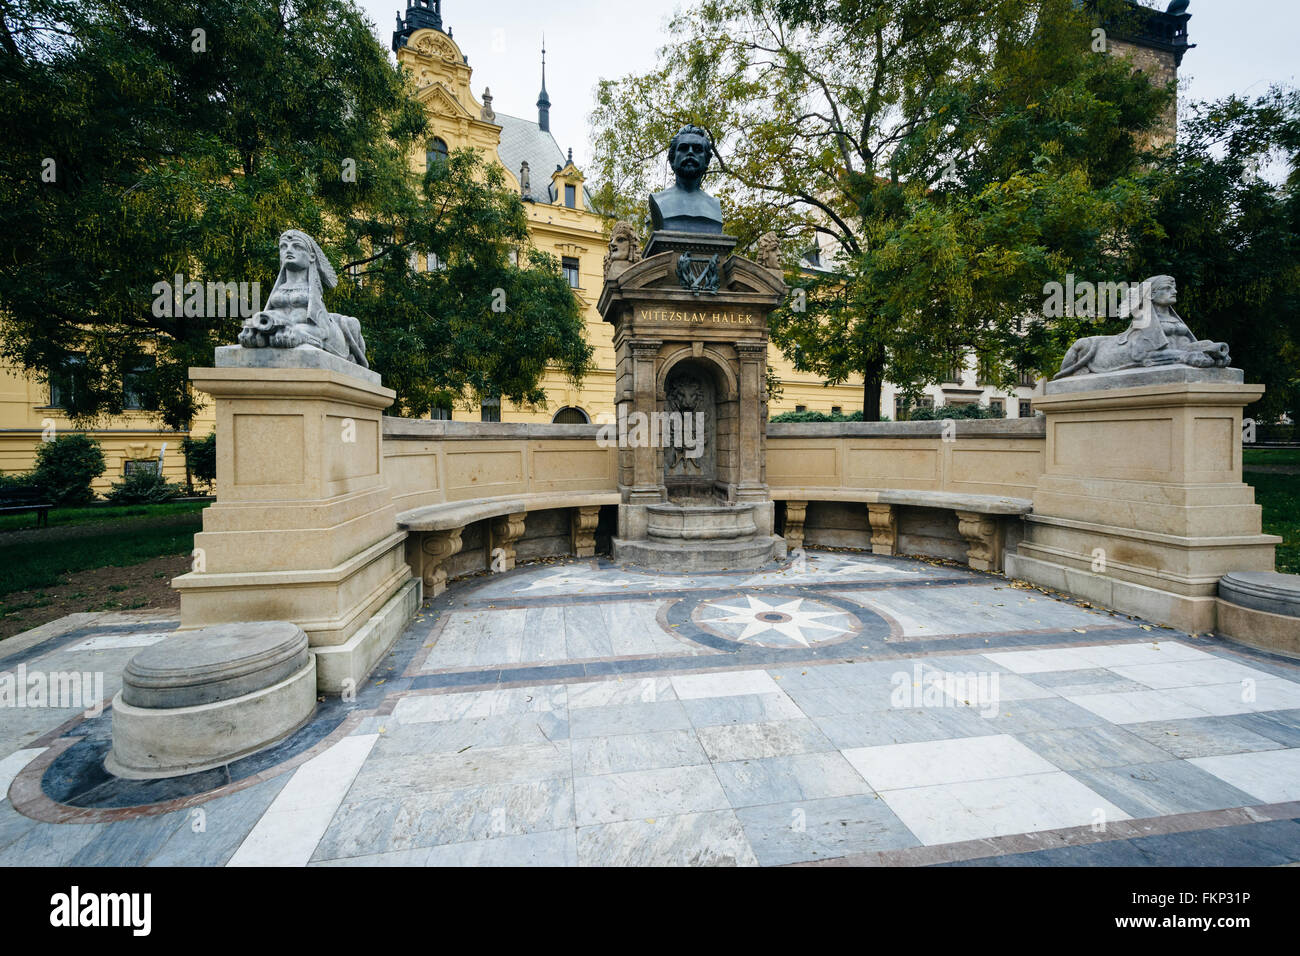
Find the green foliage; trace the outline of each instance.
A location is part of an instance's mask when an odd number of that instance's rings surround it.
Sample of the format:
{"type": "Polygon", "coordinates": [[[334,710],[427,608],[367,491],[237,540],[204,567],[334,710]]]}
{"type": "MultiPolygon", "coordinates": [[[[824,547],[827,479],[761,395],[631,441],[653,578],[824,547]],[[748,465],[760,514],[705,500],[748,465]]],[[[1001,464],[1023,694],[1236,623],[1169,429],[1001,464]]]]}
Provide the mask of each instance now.
{"type": "Polygon", "coordinates": [[[0,498],[9,492],[38,490],[34,472],[15,474],[0,474],[0,498]]]}
{"type": "MultiPolygon", "coordinates": [[[[772,316],[772,339],[801,371],[812,372],[831,385],[862,376],[866,418],[879,418],[880,385],[886,379],[909,387],[941,382],[954,357],[973,350],[985,358],[996,385],[1010,387],[1022,370],[1049,369],[1079,329],[1022,321],[1042,311],[1043,285],[1070,272],[1096,281],[1121,278],[1127,250],[1157,229],[1139,177],[1150,157],[1139,147],[1164,116],[1172,91],[1155,88],[1125,61],[1092,51],[1092,17],[1071,0],[714,0],[680,14],[655,69],[600,84],[593,121],[596,159],[605,203],[624,216],[640,217],[645,193],[668,181],[660,158],[674,129],[687,120],[709,128],[716,144],[715,175],[706,185],[722,202],[729,230],[746,245],[771,228],[781,236],[795,294],[772,316]],[[797,272],[798,257],[819,237],[836,253],[825,273],[797,272]]],[[[1095,6],[1103,18],[1120,4],[1104,0],[1095,6]]]]}
{"type": "Polygon", "coordinates": [[[287,227],[303,229],[318,240],[340,272],[340,288],[325,294],[329,308],[359,318],[376,368],[399,393],[398,408],[423,411],[430,388],[482,390],[522,401],[537,399],[536,375],[550,361],[577,375],[587,354],[570,292],[547,261],[521,250],[522,270],[507,266],[508,248],[525,245],[521,203],[489,176],[475,181],[469,161],[459,160],[427,177],[412,171],[408,156],[424,154],[430,130],[410,78],[394,65],[353,0],[76,0],[10,0],[0,5],[0,138],[0,358],[55,380],[80,356],[66,405],[74,421],[90,421],[122,410],[126,377],[136,371],[133,388],[157,396],[164,425],[187,429],[201,398],[187,387],[186,368],[210,363],[214,346],[235,342],[240,317],[155,315],[156,284],[183,274],[185,281],[258,282],[264,302],[277,275],[276,238],[287,227]],[[410,281],[409,260],[433,252],[449,263],[447,273],[410,281]],[[505,289],[509,310],[502,316],[489,311],[494,288],[505,289]]]}
{"type": "Polygon", "coordinates": [[[1282,413],[1300,412],[1300,91],[1275,87],[1253,101],[1236,97],[1192,107],[1181,129],[1178,147],[1151,175],[1161,233],[1135,249],[1130,273],[1136,280],[1155,274],[1170,274],[1178,281],[1179,311],[1198,338],[1228,342],[1233,365],[1244,369],[1246,381],[1266,385],[1264,397],[1246,409],[1247,416],[1262,422],[1276,421],[1282,413]]]}
{"type": "Polygon", "coordinates": [[[908,414],[908,421],[926,421],[955,419],[1001,419],[1006,416],[996,410],[986,406],[971,403],[967,404],[945,405],[933,407],[923,407],[910,410],[908,414]]]}
{"type": "Polygon", "coordinates": [[[95,496],[91,488],[93,480],[103,474],[106,464],[99,442],[87,434],[67,434],[39,445],[36,454],[36,467],[33,473],[33,482],[53,504],[62,507],[85,504],[93,500],[95,496]]]}
{"type": "Polygon", "coordinates": [[[830,413],[815,411],[792,411],[782,413],[773,417],[769,420],[776,423],[793,422],[797,423],[808,422],[859,422],[863,420],[862,412],[858,411],[845,415],[841,413],[830,413]]]}
{"type": "Polygon", "coordinates": [[[202,438],[187,437],[181,442],[187,465],[187,470],[192,480],[210,488],[215,481],[216,475],[216,436],[214,432],[202,438]]]}
{"type": "Polygon", "coordinates": [[[110,492],[106,496],[109,501],[119,505],[160,503],[169,501],[183,494],[184,490],[180,485],[168,483],[162,475],[151,469],[135,469],[120,482],[113,482],[110,492]]]}

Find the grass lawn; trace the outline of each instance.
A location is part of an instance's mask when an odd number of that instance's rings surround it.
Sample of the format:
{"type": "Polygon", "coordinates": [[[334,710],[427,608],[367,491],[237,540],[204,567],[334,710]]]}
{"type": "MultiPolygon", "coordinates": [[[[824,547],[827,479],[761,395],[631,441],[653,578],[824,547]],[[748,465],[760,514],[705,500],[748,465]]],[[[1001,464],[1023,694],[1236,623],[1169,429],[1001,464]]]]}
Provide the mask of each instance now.
{"type": "MultiPolygon", "coordinates": [[[[173,502],[151,505],[130,505],[51,509],[48,514],[49,527],[116,522],[126,518],[143,517],[150,519],[171,515],[199,513],[209,502],[192,501],[188,502],[173,502]]],[[[35,513],[0,515],[0,532],[35,528],[36,520],[35,513]]],[[[0,545],[4,537],[0,534],[0,545]]]]}
{"type": "Polygon", "coordinates": [[[1263,507],[1263,529],[1265,533],[1280,535],[1285,540],[1277,547],[1275,568],[1278,572],[1300,573],[1300,474],[1284,474],[1248,472],[1243,479],[1255,488],[1255,501],[1263,507]]]}
{"type": "Polygon", "coordinates": [[[0,532],[0,638],[73,612],[174,606],[178,599],[169,586],[170,578],[186,571],[195,533],[201,530],[201,512],[206,502],[51,511],[49,528],[0,532]]]}
{"type": "Polygon", "coordinates": [[[1253,464],[1258,465],[1291,465],[1300,466],[1300,448],[1243,448],[1243,465],[1248,467],[1253,464]]]}

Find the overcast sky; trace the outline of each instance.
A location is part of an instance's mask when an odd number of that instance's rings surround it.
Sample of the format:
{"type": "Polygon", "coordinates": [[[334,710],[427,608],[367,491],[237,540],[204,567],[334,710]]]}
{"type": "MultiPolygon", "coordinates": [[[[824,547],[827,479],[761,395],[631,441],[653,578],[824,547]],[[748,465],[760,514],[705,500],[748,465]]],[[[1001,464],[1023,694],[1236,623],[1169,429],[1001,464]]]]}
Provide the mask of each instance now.
{"type": "MultiPolygon", "coordinates": [[[[540,50],[545,30],[548,92],[551,100],[551,128],[562,149],[572,147],[575,160],[582,168],[590,157],[588,123],[596,81],[650,68],[666,37],[665,26],[672,12],[685,0],[565,0],[557,5],[533,0],[443,0],[443,17],[474,71],[472,81],[476,96],[489,85],[497,111],[535,119],[540,80],[540,50]]],[[[1196,47],[1186,54],[1180,74],[1184,95],[1199,99],[1216,99],[1232,93],[1259,95],[1273,82],[1297,83],[1296,37],[1300,32],[1300,0],[1191,0],[1189,34],[1196,47]]],[[[407,0],[356,0],[376,25],[383,46],[390,47],[396,12],[405,10],[407,0]]]]}

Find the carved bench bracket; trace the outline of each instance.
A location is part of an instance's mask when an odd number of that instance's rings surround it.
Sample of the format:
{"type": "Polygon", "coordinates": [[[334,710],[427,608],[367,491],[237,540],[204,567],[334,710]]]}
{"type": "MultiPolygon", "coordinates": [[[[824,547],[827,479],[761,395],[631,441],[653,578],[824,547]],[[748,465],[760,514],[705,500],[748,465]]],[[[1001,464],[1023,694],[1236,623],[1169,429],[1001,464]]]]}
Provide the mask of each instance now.
{"type": "Polygon", "coordinates": [[[514,569],[516,557],[515,544],[523,536],[527,512],[520,512],[495,517],[492,522],[491,567],[493,571],[506,571],[514,569]]]}
{"type": "Polygon", "coordinates": [[[574,555],[581,558],[594,557],[596,550],[595,533],[599,519],[600,506],[584,506],[571,509],[571,522],[572,550],[574,555]]]}
{"type": "Polygon", "coordinates": [[[958,531],[968,544],[967,562],[971,568],[984,571],[1002,571],[1003,531],[1001,523],[994,517],[984,514],[961,511],[956,511],[958,522],[958,531]]]}
{"type": "Polygon", "coordinates": [[[803,547],[804,537],[804,526],[808,501],[788,500],[786,503],[784,533],[787,549],[792,551],[803,547]]]}
{"type": "Polygon", "coordinates": [[[871,529],[871,549],[873,554],[891,556],[896,553],[897,537],[897,521],[893,505],[872,503],[867,505],[869,522],[871,529]]]}
{"type": "Polygon", "coordinates": [[[463,528],[424,532],[412,532],[407,541],[407,558],[413,572],[422,578],[425,598],[435,597],[445,591],[447,578],[446,561],[461,550],[463,528]]]}

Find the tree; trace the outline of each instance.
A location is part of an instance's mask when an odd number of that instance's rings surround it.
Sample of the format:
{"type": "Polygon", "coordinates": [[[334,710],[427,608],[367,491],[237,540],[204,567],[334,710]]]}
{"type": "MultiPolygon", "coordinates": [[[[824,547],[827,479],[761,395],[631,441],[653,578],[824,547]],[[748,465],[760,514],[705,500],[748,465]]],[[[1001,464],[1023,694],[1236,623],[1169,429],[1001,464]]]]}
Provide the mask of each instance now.
{"type": "Polygon", "coordinates": [[[1126,249],[1155,228],[1137,176],[1145,161],[1143,134],[1157,126],[1171,95],[1097,49],[1092,31],[1096,18],[1118,15],[1124,4],[1104,1],[1086,13],[1072,0],[710,0],[672,21],[672,37],[653,72],[601,83],[593,122],[602,200],[623,216],[640,207],[632,201],[663,182],[655,160],[675,128],[687,120],[711,130],[720,174],[708,188],[720,195],[730,228],[745,244],[772,228],[785,240],[789,267],[819,236],[834,255],[828,272],[795,278],[795,296],[773,314],[773,340],[797,366],[838,384],[857,374],[864,378],[864,418],[877,420],[882,380],[915,387],[940,380],[957,355],[972,349],[987,357],[1002,383],[1013,383],[1020,369],[1045,368],[1073,329],[1023,320],[1042,311],[1043,284],[1069,271],[1117,279],[1126,249]]]}
{"type": "Polygon", "coordinates": [[[1195,104],[1182,127],[1178,147],[1152,174],[1162,236],[1135,249],[1132,275],[1171,274],[1179,285],[1179,310],[1199,337],[1228,342],[1234,366],[1244,369],[1246,381],[1265,384],[1267,391],[1246,413],[1266,423],[1300,409],[1300,91],[1276,87],[1253,101],[1234,96],[1215,103],[1195,104]]]}
{"type": "Polygon", "coordinates": [[[408,79],[388,58],[352,0],[5,0],[0,5],[0,93],[6,102],[0,131],[0,355],[50,381],[77,372],[65,403],[75,422],[121,411],[126,383],[157,398],[161,420],[171,427],[188,428],[201,398],[188,389],[186,368],[210,363],[215,345],[234,343],[241,318],[155,307],[159,282],[255,282],[268,295],[277,269],[277,234],[291,226],[314,235],[346,279],[326,298],[331,309],[356,315],[373,346],[373,366],[400,389],[398,408],[427,409],[428,391],[414,373],[431,372],[441,390],[474,389],[522,401],[538,398],[537,376],[548,361],[581,375],[586,346],[557,267],[523,248],[520,269],[507,262],[508,247],[526,245],[520,202],[464,158],[424,176],[412,171],[408,156],[424,153],[428,122],[408,79]],[[451,267],[440,278],[410,278],[411,257],[434,252],[451,267]],[[505,289],[508,312],[491,311],[496,289],[505,289]],[[527,347],[526,361],[507,354],[527,347]]]}

